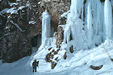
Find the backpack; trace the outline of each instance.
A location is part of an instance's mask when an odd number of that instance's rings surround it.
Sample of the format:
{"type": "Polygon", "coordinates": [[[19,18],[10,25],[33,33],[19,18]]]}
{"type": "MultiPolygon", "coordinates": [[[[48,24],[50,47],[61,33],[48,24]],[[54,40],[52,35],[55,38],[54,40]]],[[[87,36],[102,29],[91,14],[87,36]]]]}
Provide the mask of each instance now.
{"type": "Polygon", "coordinates": [[[38,64],[35,66],[38,66],[39,62],[40,61],[35,62],[38,64]]]}

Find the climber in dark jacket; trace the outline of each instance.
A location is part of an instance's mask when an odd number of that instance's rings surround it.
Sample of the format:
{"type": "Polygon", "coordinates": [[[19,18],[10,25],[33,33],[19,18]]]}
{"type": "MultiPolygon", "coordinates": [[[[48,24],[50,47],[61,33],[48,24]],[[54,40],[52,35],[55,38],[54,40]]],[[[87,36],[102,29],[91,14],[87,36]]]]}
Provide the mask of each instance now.
{"type": "Polygon", "coordinates": [[[34,71],[37,72],[37,68],[39,61],[36,61],[36,58],[32,64],[33,69],[33,73],[34,71]]]}

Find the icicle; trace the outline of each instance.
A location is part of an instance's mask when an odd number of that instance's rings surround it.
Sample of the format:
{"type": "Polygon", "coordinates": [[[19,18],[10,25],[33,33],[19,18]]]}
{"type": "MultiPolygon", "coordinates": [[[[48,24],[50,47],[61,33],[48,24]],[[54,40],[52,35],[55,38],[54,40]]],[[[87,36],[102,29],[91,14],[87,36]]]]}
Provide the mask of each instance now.
{"type": "Polygon", "coordinates": [[[106,0],[104,6],[104,14],[105,20],[104,18],[105,24],[106,35],[106,39],[111,39],[112,29],[112,11],[111,4],[109,0],[106,0]]]}
{"type": "Polygon", "coordinates": [[[92,27],[92,16],[91,12],[90,3],[89,3],[88,7],[88,11],[87,14],[88,12],[87,19],[87,23],[88,35],[88,43],[89,49],[91,47],[91,43],[93,34],[92,27]]]}
{"type": "Polygon", "coordinates": [[[42,45],[45,41],[45,39],[50,37],[50,16],[46,10],[44,13],[43,11],[42,18],[42,45]]]}
{"type": "Polygon", "coordinates": [[[81,18],[83,21],[83,5],[82,8],[81,18]]]}

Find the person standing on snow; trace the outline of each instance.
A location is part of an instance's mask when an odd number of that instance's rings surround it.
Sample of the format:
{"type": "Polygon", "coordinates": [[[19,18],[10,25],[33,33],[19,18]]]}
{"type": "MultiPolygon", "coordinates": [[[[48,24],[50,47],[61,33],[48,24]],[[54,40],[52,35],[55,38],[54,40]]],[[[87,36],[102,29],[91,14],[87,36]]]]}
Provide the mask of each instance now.
{"type": "Polygon", "coordinates": [[[34,71],[37,72],[37,68],[39,61],[36,61],[36,58],[32,64],[33,69],[33,73],[34,71]]]}

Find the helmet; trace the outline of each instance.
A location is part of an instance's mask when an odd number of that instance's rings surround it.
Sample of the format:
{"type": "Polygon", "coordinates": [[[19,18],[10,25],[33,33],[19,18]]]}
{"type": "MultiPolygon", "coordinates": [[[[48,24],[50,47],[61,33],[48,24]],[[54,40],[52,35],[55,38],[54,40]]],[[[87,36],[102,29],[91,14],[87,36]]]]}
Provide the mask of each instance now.
{"type": "Polygon", "coordinates": [[[36,61],[36,60],[37,59],[33,60],[36,61]]]}

